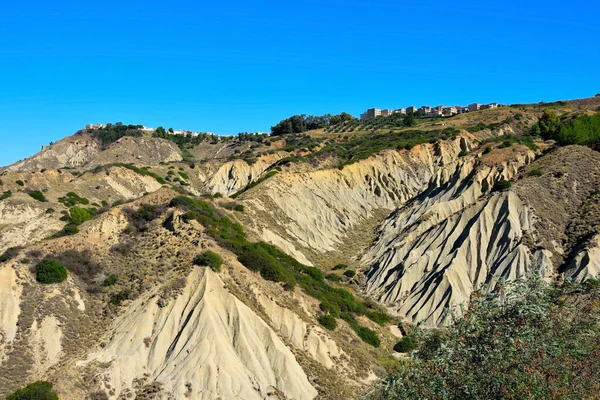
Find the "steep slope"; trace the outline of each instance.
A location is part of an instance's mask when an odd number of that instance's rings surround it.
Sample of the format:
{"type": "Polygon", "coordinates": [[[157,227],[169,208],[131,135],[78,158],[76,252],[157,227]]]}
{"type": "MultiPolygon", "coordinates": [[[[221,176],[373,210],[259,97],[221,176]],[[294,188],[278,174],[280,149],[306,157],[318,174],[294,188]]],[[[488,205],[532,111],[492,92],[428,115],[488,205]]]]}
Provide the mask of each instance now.
{"type": "Polygon", "coordinates": [[[517,153],[510,149],[496,150],[493,154],[468,156],[440,170],[430,184],[429,189],[388,217],[381,227],[376,241],[364,258],[365,263],[372,266],[367,273],[366,292],[390,307],[400,315],[414,321],[426,320],[431,323],[444,323],[447,319],[446,309],[468,300],[473,291],[480,288],[490,291],[500,278],[513,279],[530,269],[529,250],[523,243],[524,237],[531,231],[533,222],[530,213],[517,196],[510,192],[486,195],[498,180],[514,178],[519,168],[533,161],[534,154],[526,148],[521,148],[517,153]]]}
{"type": "Polygon", "coordinates": [[[103,371],[101,380],[110,383],[108,391],[118,397],[124,395],[136,386],[159,381],[164,392],[175,398],[213,399],[221,397],[231,399],[254,399],[277,398],[276,392],[284,393],[287,397],[297,399],[313,399],[318,395],[292,353],[265,322],[224,288],[223,283],[217,275],[209,269],[192,269],[181,295],[162,308],[150,298],[156,297],[157,291],[152,291],[139,298],[121,315],[108,335],[110,339],[106,345],[96,353],[92,354],[86,363],[108,364],[109,368],[103,371]]]}

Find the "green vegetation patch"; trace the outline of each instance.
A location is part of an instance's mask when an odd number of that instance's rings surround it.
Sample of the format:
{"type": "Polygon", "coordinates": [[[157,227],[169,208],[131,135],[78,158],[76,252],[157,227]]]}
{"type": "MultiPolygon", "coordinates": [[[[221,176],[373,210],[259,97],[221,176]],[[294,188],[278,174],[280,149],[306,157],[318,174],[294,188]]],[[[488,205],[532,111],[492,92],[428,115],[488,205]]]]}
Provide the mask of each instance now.
{"type": "Polygon", "coordinates": [[[38,201],[42,202],[46,202],[47,200],[42,192],[38,190],[36,190],[28,193],[28,195],[38,201]]]}
{"type": "Polygon", "coordinates": [[[6,190],[8,191],[4,191],[0,196],[0,200],[3,200],[8,198],[12,196],[12,191],[10,190],[6,190]]]}
{"type": "Polygon", "coordinates": [[[49,382],[45,381],[38,381],[33,383],[29,384],[24,388],[19,389],[6,397],[6,400],[59,400],[57,393],[52,390],[53,385],[49,382]]]}
{"type": "Polygon", "coordinates": [[[506,180],[498,180],[494,185],[492,189],[492,191],[503,191],[507,190],[511,188],[512,184],[510,181],[506,180]]]}
{"type": "Polygon", "coordinates": [[[407,353],[412,351],[416,349],[417,346],[415,340],[410,336],[404,336],[401,340],[396,343],[393,348],[395,352],[407,353]]]}
{"type": "Polygon", "coordinates": [[[75,193],[73,192],[68,192],[65,196],[58,198],[58,201],[67,207],[72,207],[79,204],[86,205],[90,204],[89,203],[89,199],[81,197],[75,193]]]}
{"type": "Polygon", "coordinates": [[[103,286],[108,287],[112,286],[116,284],[118,280],[118,276],[116,274],[112,273],[110,273],[105,279],[103,282],[103,286]]]}
{"type": "Polygon", "coordinates": [[[207,266],[211,268],[214,272],[220,272],[223,262],[223,258],[218,254],[212,251],[208,250],[201,254],[196,257],[193,261],[194,264],[200,266],[207,266]]]}
{"type": "Polygon", "coordinates": [[[335,330],[337,326],[337,323],[336,318],[330,315],[322,315],[318,318],[318,322],[324,327],[329,330],[335,330]]]}
{"type": "Polygon", "coordinates": [[[163,185],[167,183],[166,182],[164,178],[153,172],[143,168],[140,168],[130,163],[124,164],[126,163],[114,163],[111,165],[118,167],[122,167],[130,170],[133,171],[138,174],[144,176],[150,176],[154,178],[158,182],[163,185]]]}
{"type": "Polygon", "coordinates": [[[48,259],[44,259],[36,265],[36,280],[42,284],[46,284],[59,283],[64,281],[67,277],[67,271],[64,265],[57,261],[48,259]]]}

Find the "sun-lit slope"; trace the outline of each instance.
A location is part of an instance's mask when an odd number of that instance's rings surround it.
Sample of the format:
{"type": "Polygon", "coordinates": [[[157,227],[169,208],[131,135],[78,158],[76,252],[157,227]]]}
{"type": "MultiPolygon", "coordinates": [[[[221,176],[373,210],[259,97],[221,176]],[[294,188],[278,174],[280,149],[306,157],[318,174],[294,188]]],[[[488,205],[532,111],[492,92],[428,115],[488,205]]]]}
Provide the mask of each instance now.
{"type": "Polygon", "coordinates": [[[497,150],[505,153],[504,157],[495,154],[468,156],[441,170],[426,191],[388,217],[379,230],[377,239],[363,260],[370,266],[367,275],[367,292],[402,316],[414,321],[426,320],[430,323],[444,323],[449,317],[445,309],[467,301],[474,290],[481,288],[491,290],[499,278],[514,279],[532,268],[529,249],[523,243],[523,238],[532,228],[533,222],[529,211],[518,197],[510,192],[489,194],[497,181],[513,178],[521,167],[533,161],[534,155],[532,151],[524,147],[515,152],[511,149],[497,150]]]}

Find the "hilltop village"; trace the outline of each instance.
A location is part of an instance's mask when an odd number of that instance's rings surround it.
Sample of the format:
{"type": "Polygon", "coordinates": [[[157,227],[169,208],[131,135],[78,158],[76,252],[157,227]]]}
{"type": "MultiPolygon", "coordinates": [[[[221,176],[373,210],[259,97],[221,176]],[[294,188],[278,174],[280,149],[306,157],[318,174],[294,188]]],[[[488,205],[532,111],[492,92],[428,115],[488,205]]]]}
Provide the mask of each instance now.
{"type": "Polygon", "coordinates": [[[487,109],[497,108],[502,105],[495,103],[484,104],[474,103],[467,106],[446,106],[440,105],[433,107],[425,105],[418,108],[411,106],[404,108],[394,109],[396,110],[373,108],[369,109],[360,115],[360,120],[365,120],[372,119],[379,116],[387,117],[395,114],[408,115],[413,115],[416,117],[426,118],[449,117],[455,115],[487,109]]]}

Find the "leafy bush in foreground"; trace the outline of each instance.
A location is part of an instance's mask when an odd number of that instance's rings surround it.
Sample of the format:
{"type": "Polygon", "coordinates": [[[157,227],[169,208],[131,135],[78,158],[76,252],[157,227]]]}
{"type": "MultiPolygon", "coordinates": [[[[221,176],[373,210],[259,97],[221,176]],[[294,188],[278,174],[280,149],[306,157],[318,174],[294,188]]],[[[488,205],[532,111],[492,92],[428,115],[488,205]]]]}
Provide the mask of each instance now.
{"type": "Polygon", "coordinates": [[[52,383],[44,381],[38,381],[28,385],[24,388],[18,390],[11,394],[6,397],[6,400],[58,400],[58,396],[52,389],[52,383]]]}
{"type": "Polygon", "coordinates": [[[52,260],[48,259],[44,259],[37,264],[36,269],[36,280],[41,283],[46,284],[59,283],[64,281],[67,277],[67,271],[64,265],[57,261],[52,260]]]}
{"type": "Polygon", "coordinates": [[[421,349],[413,354],[409,361],[401,365],[398,371],[386,378],[370,398],[377,399],[568,399],[597,398],[600,388],[600,283],[592,280],[582,285],[565,284],[561,287],[550,287],[535,276],[508,284],[500,284],[495,294],[473,294],[470,304],[461,317],[455,317],[442,340],[439,334],[416,327],[412,333],[421,349]]]}

